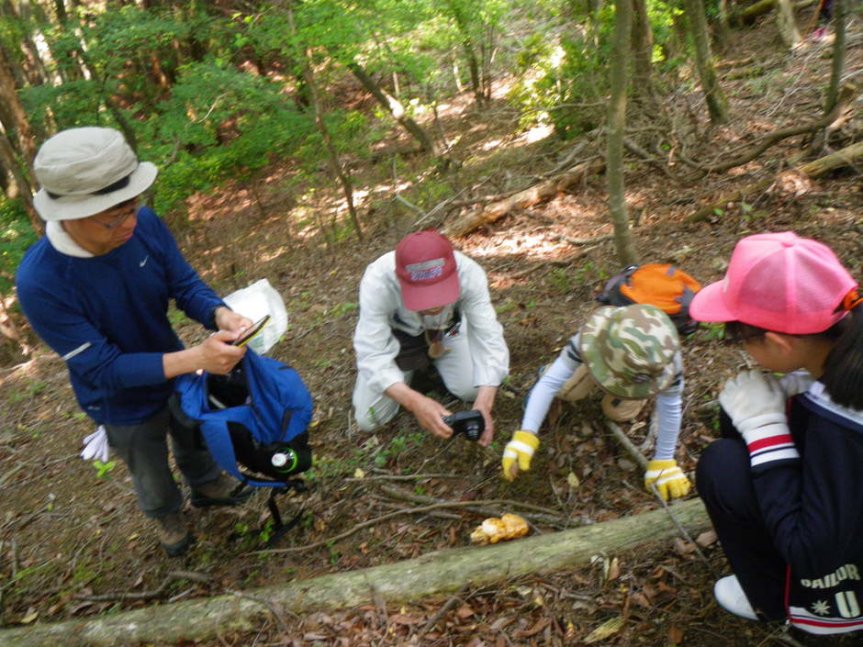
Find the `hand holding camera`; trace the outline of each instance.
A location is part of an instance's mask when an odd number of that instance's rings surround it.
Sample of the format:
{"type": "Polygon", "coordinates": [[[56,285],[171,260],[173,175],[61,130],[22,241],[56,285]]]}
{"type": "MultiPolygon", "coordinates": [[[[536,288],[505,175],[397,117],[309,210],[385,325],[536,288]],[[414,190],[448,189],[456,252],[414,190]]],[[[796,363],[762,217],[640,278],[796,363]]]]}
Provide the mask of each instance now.
{"type": "Polygon", "coordinates": [[[454,435],[462,434],[470,441],[475,442],[479,440],[485,428],[485,420],[481,411],[475,409],[473,410],[460,412],[447,416],[442,417],[444,423],[452,428],[454,435]]]}

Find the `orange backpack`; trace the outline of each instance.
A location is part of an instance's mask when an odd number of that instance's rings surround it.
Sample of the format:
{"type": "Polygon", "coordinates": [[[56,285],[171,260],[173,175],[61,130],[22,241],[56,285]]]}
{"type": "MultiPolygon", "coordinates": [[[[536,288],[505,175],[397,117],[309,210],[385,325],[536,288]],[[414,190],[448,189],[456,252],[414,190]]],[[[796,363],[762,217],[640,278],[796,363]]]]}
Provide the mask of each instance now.
{"type": "Polygon", "coordinates": [[[688,274],[670,264],[650,263],[642,265],[632,265],[626,268],[607,282],[603,291],[596,299],[602,303],[615,306],[623,306],[635,303],[653,305],[666,312],[675,324],[681,334],[691,334],[698,325],[689,316],[689,305],[693,297],[701,288],[701,284],[688,274]]]}

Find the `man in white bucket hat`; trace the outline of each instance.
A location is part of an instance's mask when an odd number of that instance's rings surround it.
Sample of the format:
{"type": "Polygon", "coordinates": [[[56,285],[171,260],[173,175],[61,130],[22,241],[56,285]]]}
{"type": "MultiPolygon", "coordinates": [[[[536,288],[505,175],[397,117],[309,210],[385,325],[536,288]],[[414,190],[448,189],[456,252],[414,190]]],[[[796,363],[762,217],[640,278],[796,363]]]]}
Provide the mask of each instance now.
{"type": "Polygon", "coordinates": [[[154,182],[158,170],[150,162],[140,162],[119,131],[98,126],[64,130],[42,144],[33,165],[41,188],[33,200],[38,213],[47,223],[45,236],[28,251],[17,272],[17,292],[21,307],[37,334],[65,361],[77,401],[86,414],[106,429],[108,444],[128,465],[142,512],[157,522],[160,542],[171,557],[184,553],[194,540],[181,513],[183,499],[169,468],[167,440],[169,433],[176,463],[192,490],[192,505],[236,505],[249,493],[220,471],[208,453],[197,445],[191,432],[172,426],[167,403],[172,392],[172,377],[202,369],[217,374],[229,373],[246,351],[229,343],[252,322],[229,309],[186,262],[168,228],[150,208],[138,204],[139,198],[154,182]],[[166,316],[170,299],[190,317],[217,332],[202,343],[185,350],[166,316]]]}

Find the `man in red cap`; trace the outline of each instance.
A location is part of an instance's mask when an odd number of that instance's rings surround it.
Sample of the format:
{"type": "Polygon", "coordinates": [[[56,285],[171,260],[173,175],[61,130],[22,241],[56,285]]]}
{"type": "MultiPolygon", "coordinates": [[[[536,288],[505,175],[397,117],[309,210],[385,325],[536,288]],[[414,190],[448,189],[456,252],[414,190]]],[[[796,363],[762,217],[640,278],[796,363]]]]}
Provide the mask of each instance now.
{"type": "Polygon", "coordinates": [[[435,231],[428,230],[407,235],[392,252],[386,253],[368,266],[361,281],[359,297],[359,319],[354,337],[358,374],[353,396],[354,411],[358,426],[365,431],[373,431],[392,419],[401,406],[413,413],[421,427],[438,437],[449,438],[454,432],[442,419],[452,413],[440,403],[410,387],[411,381],[417,372],[436,368],[448,391],[483,413],[485,428],[479,442],[486,447],[493,438],[494,427],[491,413],[498,387],[508,374],[509,353],[490,298],[486,274],[475,261],[454,250],[449,240],[435,231]]]}

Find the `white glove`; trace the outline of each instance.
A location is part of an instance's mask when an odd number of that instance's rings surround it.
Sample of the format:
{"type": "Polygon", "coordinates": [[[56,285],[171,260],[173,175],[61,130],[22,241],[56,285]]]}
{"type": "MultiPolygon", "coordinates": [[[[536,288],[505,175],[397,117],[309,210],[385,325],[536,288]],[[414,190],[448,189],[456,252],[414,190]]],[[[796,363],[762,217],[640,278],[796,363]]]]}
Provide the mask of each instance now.
{"type": "Polygon", "coordinates": [[[756,370],[742,372],[726,383],[719,396],[719,402],[745,440],[750,454],[752,467],[756,467],[770,461],[799,457],[790,434],[785,413],[786,396],[779,382],[775,377],[756,370]]]}
{"type": "Polygon", "coordinates": [[[86,436],[83,441],[84,448],[81,453],[82,460],[98,460],[104,463],[108,461],[109,455],[109,448],[106,430],[104,426],[100,425],[95,432],[86,436]]]}
{"type": "Polygon", "coordinates": [[[779,380],[779,382],[787,398],[806,392],[816,379],[806,370],[797,370],[782,376],[779,380]]]}

